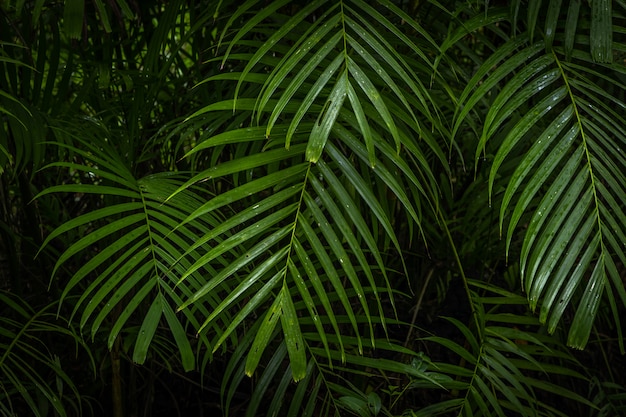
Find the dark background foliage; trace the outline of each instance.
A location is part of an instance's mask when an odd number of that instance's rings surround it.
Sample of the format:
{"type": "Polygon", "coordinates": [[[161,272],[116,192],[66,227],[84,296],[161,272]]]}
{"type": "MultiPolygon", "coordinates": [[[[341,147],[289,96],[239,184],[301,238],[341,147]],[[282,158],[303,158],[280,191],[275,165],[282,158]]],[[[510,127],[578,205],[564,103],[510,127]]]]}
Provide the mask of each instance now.
{"type": "Polygon", "coordinates": [[[291,416],[426,416],[439,415],[618,416],[626,412],[623,312],[626,304],[625,127],[625,5],[622,1],[536,0],[507,2],[389,1],[197,1],[139,2],[123,0],[4,1],[0,5],[0,409],[2,415],[168,416],[172,415],[291,416]]]}

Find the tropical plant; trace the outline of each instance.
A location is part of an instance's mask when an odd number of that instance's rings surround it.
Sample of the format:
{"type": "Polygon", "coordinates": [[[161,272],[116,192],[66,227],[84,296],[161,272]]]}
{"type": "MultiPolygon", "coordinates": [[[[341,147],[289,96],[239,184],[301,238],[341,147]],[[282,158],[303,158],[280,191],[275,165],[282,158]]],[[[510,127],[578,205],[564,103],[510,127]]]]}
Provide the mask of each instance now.
{"type": "Polygon", "coordinates": [[[0,413],[7,416],[29,414],[37,416],[44,416],[51,412],[61,416],[72,415],[80,415],[83,408],[78,388],[61,364],[62,358],[48,349],[47,344],[60,343],[70,346],[75,342],[77,351],[82,342],[72,329],[56,322],[54,313],[50,311],[54,305],[50,305],[37,311],[33,310],[27,303],[11,294],[3,291],[0,295],[3,307],[0,325],[0,345],[2,352],[0,359],[0,371],[3,377],[0,383],[0,413]],[[65,341],[60,337],[69,338],[65,341]],[[48,380],[53,375],[52,381],[48,380]]]}
{"type": "MultiPolygon", "coordinates": [[[[39,263],[53,284],[50,294],[61,316],[85,336],[111,386],[110,415],[157,415],[157,388],[176,396],[162,375],[195,371],[224,415],[546,415],[608,415],[624,408],[623,377],[609,370],[625,349],[620,317],[626,305],[624,247],[626,243],[624,129],[624,6],[622,2],[600,1],[516,1],[504,8],[489,2],[295,1],[189,2],[177,0],[149,5],[117,1],[3,2],[0,106],[5,195],[3,247],[40,246],[39,263]],[[146,380],[145,406],[124,398],[122,385],[136,386],[146,380]],[[39,229],[23,219],[10,224],[22,205],[41,220],[39,229]],[[589,363],[598,351],[604,361],[589,363]],[[36,193],[36,211],[28,203],[36,193]]],[[[48,366],[65,381],[65,368],[48,366]]],[[[13,269],[25,268],[32,250],[13,269]]]]}

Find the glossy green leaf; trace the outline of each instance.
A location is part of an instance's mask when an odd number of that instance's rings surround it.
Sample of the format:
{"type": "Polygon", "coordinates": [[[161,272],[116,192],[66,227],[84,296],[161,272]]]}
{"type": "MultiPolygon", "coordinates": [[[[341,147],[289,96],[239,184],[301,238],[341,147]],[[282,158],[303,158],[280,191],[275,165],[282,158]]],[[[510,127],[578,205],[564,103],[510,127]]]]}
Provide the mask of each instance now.
{"type": "Polygon", "coordinates": [[[289,360],[292,372],[292,377],[295,382],[302,380],[306,375],[307,362],[305,350],[305,346],[300,327],[298,323],[299,319],[287,286],[283,284],[281,300],[281,313],[280,317],[283,330],[285,337],[285,342],[289,356],[289,360]]]}
{"type": "MultiPolygon", "coordinates": [[[[256,308],[264,301],[277,285],[284,276],[284,271],[279,271],[266,283],[256,293],[245,305],[232,320],[229,325],[224,331],[213,347],[213,352],[216,352],[221,345],[249,314],[253,313],[256,308]]],[[[220,316],[223,310],[220,306],[211,313],[206,319],[199,331],[201,331],[205,327],[216,317],[220,316]]],[[[253,280],[257,274],[252,273],[253,280]]],[[[224,300],[223,304],[227,304],[228,300],[224,300]]],[[[251,281],[250,276],[247,281],[251,281]]]]}
{"type": "Polygon", "coordinates": [[[265,350],[270,342],[276,326],[282,314],[282,297],[285,297],[282,289],[278,293],[273,303],[269,309],[267,309],[260,328],[258,329],[246,360],[245,371],[246,375],[251,376],[255,371],[265,350]]]}
{"type": "Polygon", "coordinates": [[[562,0],[550,0],[548,6],[548,11],[546,15],[545,28],[544,30],[545,34],[545,42],[547,52],[551,51],[557,29],[559,14],[561,10],[561,6],[562,0]]]}
{"type": "Polygon", "coordinates": [[[570,0],[567,15],[565,26],[564,35],[564,46],[566,59],[569,61],[571,58],[574,47],[575,38],[577,30],[578,21],[580,10],[581,4],[581,0],[570,0]]]}
{"type": "Polygon", "coordinates": [[[316,123],[312,128],[306,150],[305,157],[307,161],[316,163],[321,156],[332,128],[343,105],[343,103],[348,92],[349,84],[347,73],[343,72],[339,77],[329,96],[325,106],[316,123]]]}
{"type": "Polygon", "coordinates": [[[270,136],[272,128],[281,113],[302,85],[320,64],[337,45],[341,38],[341,32],[337,33],[329,39],[320,48],[318,45],[325,37],[340,22],[340,17],[338,14],[324,20],[323,24],[311,34],[305,34],[301,40],[301,44],[297,44],[297,49],[294,49],[282,66],[277,67],[276,73],[271,77],[273,83],[265,86],[265,90],[257,105],[260,110],[264,110],[268,104],[269,100],[289,73],[306,57],[306,61],[295,77],[294,76],[274,107],[270,121],[268,122],[266,135],[270,136]],[[316,51],[313,56],[307,57],[307,55],[314,47],[316,51]]]}
{"type": "Polygon", "coordinates": [[[605,63],[611,63],[613,60],[613,41],[612,37],[613,33],[612,16],[612,0],[594,0],[591,4],[591,20],[590,39],[591,55],[596,62],[605,63]]]}
{"type": "Polygon", "coordinates": [[[142,364],[145,362],[148,350],[151,342],[155,334],[163,312],[162,302],[164,301],[158,296],[152,303],[144,319],[137,336],[137,340],[133,354],[133,360],[135,363],[142,364]]]}

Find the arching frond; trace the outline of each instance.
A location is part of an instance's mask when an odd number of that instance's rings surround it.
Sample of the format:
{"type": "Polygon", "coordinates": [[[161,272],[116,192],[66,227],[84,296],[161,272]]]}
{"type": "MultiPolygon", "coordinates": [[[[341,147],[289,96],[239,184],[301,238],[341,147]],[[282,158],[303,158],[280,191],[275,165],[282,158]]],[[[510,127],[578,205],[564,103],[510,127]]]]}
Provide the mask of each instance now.
{"type": "MultiPolygon", "coordinates": [[[[566,416],[567,414],[550,406],[542,401],[541,391],[579,402],[593,408],[593,404],[582,396],[550,382],[549,375],[566,375],[584,380],[584,376],[572,370],[568,365],[574,361],[567,352],[558,350],[558,345],[551,346],[552,340],[541,332],[537,319],[507,312],[507,307],[517,304],[525,304],[525,299],[508,291],[473,280],[471,285],[478,291],[486,293],[482,296],[473,295],[479,315],[483,320],[481,332],[484,336],[481,341],[472,330],[456,319],[447,318],[463,336],[464,344],[449,338],[435,336],[424,339],[439,344],[452,352],[461,359],[456,363],[427,362],[427,368],[448,376],[447,380],[439,376],[440,384],[451,392],[442,401],[420,409],[414,416],[446,415],[451,412],[461,416],[483,415],[496,416],[516,415],[529,416],[566,416]],[[544,377],[536,378],[535,373],[539,373],[544,377]]],[[[426,380],[417,380],[411,384],[411,389],[432,388],[426,380]]]]}
{"type": "MultiPolygon", "coordinates": [[[[511,155],[523,155],[513,174],[507,181],[500,210],[501,229],[506,226],[506,240],[508,249],[518,227],[524,223],[525,236],[520,256],[521,277],[532,309],[540,307],[540,321],[547,323],[551,333],[555,330],[568,306],[576,306],[568,343],[578,348],[586,345],[601,300],[606,297],[612,307],[616,328],[622,340],[617,303],[626,304],[626,293],[620,271],[625,264],[624,245],[626,234],[623,196],[626,191],[626,159],[622,156],[626,138],[623,126],[626,120],[619,111],[626,106],[615,92],[625,89],[620,80],[625,69],[619,64],[596,64],[583,43],[568,54],[555,42],[563,39],[557,35],[550,51],[546,52],[544,43],[526,44],[521,34],[496,51],[477,73],[463,95],[468,107],[461,114],[461,118],[479,101],[498,80],[508,77],[506,84],[492,102],[485,121],[477,156],[492,142],[496,146],[489,181],[491,193],[501,165],[511,155]],[[485,75],[484,85],[476,86],[485,75]]],[[[598,48],[592,41],[591,49],[598,48]]]]}
{"type": "MultiPolygon", "coordinates": [[[[110,349],[130,318],[140,316],[142,324],[135,334],[133,360],[138,363],[144,362],[160,322],[167,325],[178,347],[184,368],[190,370],[195,368],[195,356],[188,337],[187,323],[199,326],[192,313],[187,313],[184,320],[175,314],[175,308],[182,303],[181,295],[187,297],[192,294],[186,284],[176,287],[177,279],[190,266],[189,261],[179,263],[179,259],[200,233],[205,233],[219,221],[209,215],[180,227],[182,221],[202,203],[190,190],[179,194],[174,199],[166,200],[183,182],[174,174],[155,175],[136,180],[107,144],[83,144],[84,149],[63,145],[83,160],[82,164],[66,162],[53,163],[49,167],[65,168],[83,173],[87,181],[54,186],[43,191],[38,197],[57,192],[100,195],[103,203],[102,207],[76,217],[54,230],[46,239],[44,246],[56,238],[78,228],[88,228],[92,231],[70,246],[59,256],[53,275],[70,259],[80,256],[85,260],[66,285],[62,297],[62,301],[78,286],[84,288],[74,307],[74,315],[79,315],[81,331],[89,324],[92,339],[106,323],[109,327],[108,345],[110,349]]],[[[200,312],[206,316],[210,313],[201,307],[200,312]]],[[[199,279],[197,273],[189,279],[199,279]]]]}
{"type": "MultiPolygon", "coordinates": [[[[329,360],[346,361],[345,332],[354,335],[357,351],[362,354],[366,335],[374,344],[374,323],[379,323],[384,332],[388,313],[383,306],[392,296],[383,250],[401,251],[392,214],[398,206],[421,231],[423,210],[437,211],[437,182],[430,169],[433,162],[446,165],[446,159],[430,130],[442,128],[428,88],[423,85],[422,78],[400,53],[401,49],[430,68],[428,53],[435,43],[419,25],[391,3],[383,2],[385,13],[361,1],[336,3],[312,2],[297,13],[274,23],[270,16],[283,6],[279,2],[269,6],[236,31],[223,58],[223,65],[236,58],[243,69],[227,76],[238,80],[234,98],[199,109],[190,120],[221,121],[224,110],[235,108],[235,113],[248,118],[253,127],[233,128],[230,123],[224,132],[206,136],[186,155],[191,158],[204,153],[211,162],[183,187],[200,182],[222,191],[186,219],[190,222],[208,213],[229,213],[225,222],[199,239],[192,251],[207,245],[213,248],[197,260],[181,278],[181,284],[198,269],[221,262],[225,251],[231,249],[239,254],[216,272],[180,308],[185,309],[212,293],[221,294],[222,301],[199,328],[215,331],[215,351],[246,321],[257,315],[255,339],[251,343],[245,370],[250,375],[277,334],[279,321],[295,381],[307,377],[306,333],[312,325],[329,360]],[[405,19],[417,36],[414,40],[396,28],[392,20],[405,19]],[[231,54],[232,45],[245,46],[249,42],[250,54],[231,54]],[[230,310],[234,318],[222,329],[217,325],[230,310]],[[392,204],[381,197],[380,189],[392,196],[392,204]],[[257,39],[243,42],[253,34],[257,39]]],[[[224,80],[226,73],[207,78],[206,83],[224,80]]],[[[237,13],[246,13],[256,2],[247,2],[237,13]]],[[[237,20],[234,14],[227,27],[237,20]]]]}
{"type": "Polygon", "coordinates": [[[0,296],[1,307],[0,314],[0,371],[3,375],[0,381],[0,413],[4,415],[13,415],[30,410],[33,416],[44,417],[49,409],[61,416],[80,414],[82,409],[80,394],[76,385],[65,371],[59,355],[66,352],[55,352],[51,346],[47,346],[45,338],[54,335],[70,339],[71,344],[75,343],[77,347],[81,344],[79,337],[66,327],[66,323],[57,323],[54,313],[50,311],[55,305],[50,305],[38,311],[34,311],[27,302],[7,292],[1,291],[0,296]],[[48,378],[48,373],[54,378],[48,378]]]}

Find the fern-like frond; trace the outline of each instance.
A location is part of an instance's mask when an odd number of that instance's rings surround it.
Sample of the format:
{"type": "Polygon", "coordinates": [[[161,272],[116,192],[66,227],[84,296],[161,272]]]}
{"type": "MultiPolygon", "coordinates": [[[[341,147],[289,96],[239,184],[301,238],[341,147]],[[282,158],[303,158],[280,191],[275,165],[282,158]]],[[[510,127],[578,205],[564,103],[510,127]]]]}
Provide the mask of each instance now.
{"type": "MultiPolygon", "coordinates": [[[[29,409],[33,416],[44,417],[49,409],[61,416],[80,414],[82,409],[81,399],[76,385],[64,370],[59,355],[66,352],[54,352],[42,336],[60,335],[64,338],[68,338],[77,345],[82,345],[81,338],[63,323],[57,323],[53,311],[54,305],[47,306],[38,311],[33,310],[25,301],[12,294],[2,291],[0,297],[2,308],[0,318],[0,371],[3,375],[0,381],[0,415],[15,415],[29,409]],[[47,378],[47,375],[53,375],[53,379],[47,378]]],[[[95,364],[91,364],[95,369],[95,364]]]]}
{"type": "MultiPolygon", "coordinates": [[[[215,293],[223,300],[208,316],[199,330],[212,329],[215,350],[222,346],[248,320],[253,319],[256,336],[251,343],[245,370],[248,375],[256,369],[266,349],[278,335],[279,321],[295,381],[307,376],[306,339],[301,335],[312,326],[329,361],[346,361],[345,331],[354,336],[358,353],[363,353],[365,335],[374,343],[374,322],[385,329],[388,312],[383,306],[392,295],[383,253],[387,250],[401,251],[393,215],[399,208],[406,215],[409,228],[422,230],[423,211],[436,212],[438,204],[437,183],[431,169],[433,162],[447,166],[446,157],[431,133],[443,130],[430,90],[422,83],[423,75],[415,71],[432,67],[428,57],[436,45],[420,25],[390,2],[382,1],[376,7],[358,0],[338,3],[311,2],[292,16],[281,16],[281,1],[262,9],[233,34],[221,63],[226,67],[233,61],[232,73],[209,77],[204,83],[236,78],[235,97],[199,109],[190,119],[194,124],[204,120],[210,131],[186,156],[198,159],[198,155],[211,162],[181,188],[200,183],[221,191],[186,219],[192,221],[208,213],[227,220],[200,238],[187,254],[210,247],[179,280],[185,284],[189,275],[208,265],[216,270],[180,308],[184,309],[215,293]],[[402,18],[418,37],[411,39],[394,24],[402,18]],[[239,126],[221,116],[234,108],[239,126]],[[422,64],[413,66],[400,51],[422,64]],[[238,254],[225,261],[228,250],[238,254]]],[[[247,1],[225,26],[230,29],[239,15],[257,9],[257,2],[247,1]]]]}
{"type": "MultiPolygon", "coordinates": [[[[195,368],[195,356],[188,338],[187,322],[175,314],[175,308],[182,303],[181,296],[188,297],[193,293],[184,284],[176,287],[177,279],[191,264],[178,260],[198,236],[217,224],[217,219],[205,216],[206,221],[197,220],[180,227],[180,223],[201,204],[200,198],[188,190],[171,200],[165,201],[182,183],[179,177],[167,174],[150,176],[136,180],[107,144],[92,144],[82,143],[80,148],[67,145],[62,145],[82,159],[84,163],[62,162],[50,164],[48,168],[57,167],[82,172],[89,181],[55,186],[45,189],[39,196],[57,192],[99,195],[103,202],[102,207],[81,215],[61,225],[47,237],[44,246],[56,238],[77,228],[92,229],[84,237],[73,243],[60,255],[54,270],[54,275],[69,259],[80,256],[84,260],[80,268],[74,272],[63,292],[63,300],[78,286],[84,288],[74,308],[74,315],[79,314],[81,331],[89,324],[92,339],[105,323],[109,326],[108,346],[111,348],[131,316],[142,317],[140,327],[135,335],[133,360],[138,363],[144,362],[160,322],[166,323],[178,347],[184,368],[190,370],[195,368]]],[[[192,314],[188,313],[185,318],[195,327],[199,325],[192,314]]],[[[208,314],[208,310],[200,309],[201,314],[208,314]]]]}
{"type": "MultiPolygon", "coordinates": [[[[477,281],[469,282],[478,291],[486,293],[482,296],[473,295],[479,320],[483,327],[479,333],[484,335],[481,342],[475,332],[456,319],[447,318],[463,336],[463,343],[450,338],[432,336],[424,339],[436,343],[453,352],[460,362],[448,363],[426,361],[428,369],[450,376],[448,380],[438,378],[440,384],[451,391],[442,401],[413,412],[414,416],[442,415],[452,412],[461,416],[505,416],[510,415],[535,416],[567,416],[568,414],[541,401],[540,392],[579,402],[593,409],[594,405],[579,394],[552,383],[545,377],[551,375],[567,375],[572,378],[585,379],[582,375],[571,368],[574,359],[565,351],[559,349],[560,345],[540,331],[538,319],[529,316],[513,314],[507,311],[513,305],[527,303],[524,298],[508,291],[477,281]]],[[[411,388],[434,388],[426,380],[419,380],[412,383],[411,388]]]]}
{"type": "Polygon", "coordinates": [[[623,196],[626,192],[626,159],[622,153],[626,142],[625,119],[620,111],[625,105],[620,96],[625,86],[620,82],[624,69],[620,64],[600,64],[593,61],[606,60],[591,55],[598,47],[591,38],[591,54],[585,48],[585,43],[568,52],[559,45],[563,38],[558,34],[546,53],[544,43],[524,44],[524,34],[507,42],[491,56],[473,78],[462,96],[462,102],[467,105],[460,114],[461,119],[476,105],[498,81],[506,78],[507,82],[492,101],[485,120],[477,157],[491,142],[496,146],[489,181],[491,194],[501,166],[507,158],[520,155],[521,159],[511,177],[507,179],[500,211],[501,229],[505,227],[505,219],[510,216],[506,232],[507,253],[518,226],[523,225],[526,230],[520,256],[521,278],[532,309],[540,308],[540,321],[547,323],[550,333],[555,330],[568,306],[575,306],[575,314],[568,341],[571,346],[582,348],[586,345],[599,305],[605,296],[612,309],[620,341],[622,336],[617,304],[626,305],[626,293],[621,271],[625,264],[626,227],[623,196]],[[477,82],[484,77],[484,84],[477,82]]]}

